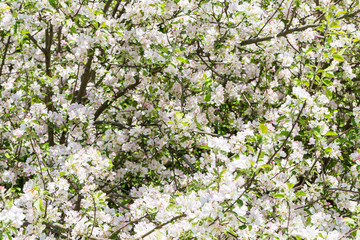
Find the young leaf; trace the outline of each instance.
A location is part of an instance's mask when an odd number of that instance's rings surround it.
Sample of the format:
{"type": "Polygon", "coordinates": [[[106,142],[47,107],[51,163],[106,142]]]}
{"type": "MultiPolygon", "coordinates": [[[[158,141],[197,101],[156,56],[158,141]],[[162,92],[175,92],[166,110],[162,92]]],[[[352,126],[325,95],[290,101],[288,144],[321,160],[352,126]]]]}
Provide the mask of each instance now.
{"type": "Polygon", "coordinates": [[[288,188],[290,189],[295,186],[294,185],[293,183],[292,183],[287,183],[288,188]]]}
{"type": "Polygon", "coordinates": [[[268,129],[266,125],[262,124],[260,124],[260,127],[261,133],[265,134],[266,132],[267,134],[268,129]]]}
{"type": "Polygon", "coordinates": [[[45,209],[44,208],[42,199],[38,199],[34,204],[34,207],[40,212],[45,212],[45,209]]]}
{"type": "Polygon", "coordinates": [[[274,196],[274,197],[279,198],[283,198],[286,196],[284,194],[280,193],[276,193],[274,196]]]}
{"type": "Polygon", "coordinates": [[[49,0],[49,4],[54,8],[57,9],[56,3],[55,0],[49,0]]]}
{"type": "Polygon", "coordinates": [[[297,191],[295,195],[296,197],[305,196],[306,196],[306,193],[302,191],[297,191]]]}
{"type": "Polygon", "coordinates": [[[211,100],[211,96],[208,94],[206,94],[204,98],[205,101],[208,102],[211,100]]]}
{"type": "Polygon", "coordinates": [[[344,59],[341,55],[337,54],[334,54],[333,57],[335,60],[340,61],[344,61],[344,59]]]}
{"type": "Polygon", "coordinates": [[[186,59],[182,57],[177,57],[176,59],[184,63],[189,64],[189,61],[186,59]]]}
{"type": "Polygon", "coordinates": [[[329,131],[326,133],[326,136],[334,136],[339,135],[335,132],[329,131]]]}
{"type": "Polygon", "coordinates": [[[325,94],[327,98],[331,100],[332,98],[332,93],[329,89],[324,86],[325,94]]]}

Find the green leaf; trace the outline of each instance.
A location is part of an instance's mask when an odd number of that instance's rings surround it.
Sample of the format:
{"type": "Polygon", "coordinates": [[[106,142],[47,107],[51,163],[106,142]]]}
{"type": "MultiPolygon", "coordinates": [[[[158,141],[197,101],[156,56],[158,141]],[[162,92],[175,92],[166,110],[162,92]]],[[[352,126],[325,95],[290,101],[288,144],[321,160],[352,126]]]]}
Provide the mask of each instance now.
{"type": "Polygon", "coordinates": [[[159,50],[167,54],[169,53],[169,52],[168,48],[164,47],[159,47],[159,50]]]}
{"type": "Polygon", "coordinates": [[[286,116],[284,115],[280,117],[277,119],[278,122],[286,118],[286,116]]]}
{"type": "Polygon", "coordinates": [[[206,145],[202,145],[201,147],[200,145],[200,149],[210,149],[210,147],[206,145]]]}
{"type": "Polygon", "coordinates": [[[184,63],[189,64],[189,61],[186,59],[182,57],[177,57],[176,59],[184,63]]]}
{"type": "Polygon", "coordinates": [[[324,26],[323,25],[319,25],[321,26],[316,27],[316,29],[322,32],[324,30],[324,26]]]}
{"type": "Polygon", "coordinates": [[[266,132],[267,134],[268,129],[266,125],[262,124],[260,124],[260,127],[261,133],[265,134],[266,132]]]}
{"type": "Polygon", "coordinates": [[[323,82],[326,86],[327,84],[327,86],[332,85],[332,82],[328,79],[324,79],[323,82]]]}
{"type": "Polygon", "coordinates": [[[55,1],[56,0],[49,0],[49,4],[54,8],[57,9],[57,7],[55,1]]]}
{"type": "Polygon", "coordinates": [[[178,121],[181,120],[184,115],[184,114],[180,112],[176,112],[175,116],[176,114],[176,118],[178,121]]]}
{"type": "MultiPolygon", "coordinates": [[[[8,232],[9,230],[6,232],[6,236],[7,235],[9,240],[13,240],[12,239],[10,232],[8,232]]],[[[1,238],[0,238],[1,240],[3,239],[1,238]]]]}
{"type": "Polygon", "coordinates": [[[272,166],[268,164],[264,164],[264,165],[259,166],[262,168],[272,168],[272,166]]]}
{"type": "Polygon", "coordinates": [[[70,27],[70,31],[75,34],[77,33],[77,31],[75,25],[74,25],[70,27]]]}
{"type": "Polygon", "coordinates": [[[355,222],[355,220],[351,218],[347,217],[345,217],[344,220],[347,224],[354,224],[355,222]]]}
{"type": "Polygon", "coordinates": [[[91,23],[97,30],[99,27],[99,23],[96,21],[92,21],[91,23]]]}
{"type": "Polygon", "coordinates": [[[303,191],[297,191],[295,195],[297,197],[306,196],[306,193],[303,191]]]}
{"type": "Polygon", "coordinates": [[[243,201],[241,199],[237,199],[236,201],[240,208],[241,207],[243,206],[243,201]]]}
{"type": "Polygon", "coordinates": [[[342,26],[338,24],[338,21],[335,21],[330,24],[330,28],[339,28],[342,26]]]}
{"type": "Polygon", "coordinates": [[[240,228],[238,229],[242,230],[246,229],[246,225],[243,225],[238,227],[240,228]]]}
{"type": "Polygon", "coordinates": [[[17,21],[14,27],[14,33],[17,34],[18,23],[17,21]]]}
{"type": "Polygon", "coordinates": [[[329,89],[324,86],[323,89],[324,87],[326,97],[331,100],[332,98],[332,93],[329,89]]]}
{"type": "Polygon", "coordinates": [[[331,149],[333,148],[329,147],[325,149],[325,153],[329,153],[333,150],[331,149]]]}
{"type": "Polygon", "coordinates": [[[34,204],[34,207],[40,212],[45,212],[45,209],[44,208],[42,199],[38,199],[34,204]]]}
{"type": "Polygon", "coordinates": [[[292,183],[287,183],[288,188],[290,189],[295,186],[294,185],[293,183],[292,183]]]}
{"type": "Polygon", "coordinates": [[[329,131],[326,133],[326,136],[334,136],[339,135],[335,132],[329,131]]]}
{"type": "Polygon", "coordinates": [[[72,164],[71,165],[72,168],[76,165],[80,163],[78,162],[76,162],[72,164]]]}
{"type": "Polygon", "coordinates": [[[236,216],[237,216],[239,215],[235,212],[230,210],[228,212],[236,216]]]}
{"type": "Polygon", "coordinates": [[[205,101],[208,102],[211,100],[211,96],[208,94],[206,94],[204,98],[205,101]]]}
{"type": "Polygon", "coordinates": [[[333,73],[331,72],[325,72],[324,75],[324,77],[334,78],[335,77],[333,73]]]}
{"type": "Polygon", "coordinates": [[[314,75],[314,73],[312,72],[307,72],[306,75],[308,78],[312,78],[314,75]]]}
{"type": "Polygon", "coordinates": [[[346,14],[348,12],[346,11],[340,11],[336,13],[336,16],[343,15],[341,14],[346,14]]]}
{"type": "Polygon", "coordinates": [[[276,193],[274,196],[274,197],[279,198],[283,198],[286,196],[284,194],[280,193],[276,193]]]}
{"type": "Polygon", "coordinates": [[[53,201],[54,201],[54,198],[50,196],[46,195],[45,194],[45,198],[50,200],[53,201]]]}
{"type": "Polygon", "coordinates": [[[322,132],[320,131],[322,130],[318,127],[315,127],[312,129],[318,133],[322,132]]]}
{"type": "Polygon", "coordinates": [[[110,159],[108,162],[109,165],[108,170],[111,170],[113,167],[114,166],[112,161],[110,159]]]}
{"type": "Polygon", "coordinates": [[[337,54],[334,54],[333,57],[335,60],[340,61],[344,61],[344,59],[341,55],[337,54]]]}
{"type": "Polygon", "coordinates": [[[280,134],[280,136],[287,136],[289,133],[289,131],[282,131],[280,134]]]}
{"type": "Polygon", "coordinates": [[[228,231],[233,234],[231,235],[236,235],[236,233],[231,229],[228,231]]]}

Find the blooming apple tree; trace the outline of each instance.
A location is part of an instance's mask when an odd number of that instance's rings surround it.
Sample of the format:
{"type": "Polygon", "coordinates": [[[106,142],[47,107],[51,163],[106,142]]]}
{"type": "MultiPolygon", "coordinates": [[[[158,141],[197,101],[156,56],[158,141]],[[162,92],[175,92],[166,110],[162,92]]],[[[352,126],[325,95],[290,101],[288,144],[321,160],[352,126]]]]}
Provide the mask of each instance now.
{"type": "Polygon", "coordinates": [[[360,239],[360,60],[360,2],[352,0],[119,0],[4,0],[0,4],[0,239],[242,239],[360,239]]]}

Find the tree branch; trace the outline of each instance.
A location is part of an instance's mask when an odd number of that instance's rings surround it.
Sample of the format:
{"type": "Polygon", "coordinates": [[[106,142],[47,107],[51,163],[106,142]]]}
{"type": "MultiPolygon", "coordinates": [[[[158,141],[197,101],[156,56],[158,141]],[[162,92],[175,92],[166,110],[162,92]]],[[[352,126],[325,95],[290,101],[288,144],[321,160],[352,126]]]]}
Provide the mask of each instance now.
{"type": "Polygon", "coordinates": [[[105,6],[103,12],[105,16],[107,12],[108,11],[113,0],[108,0],[105,6]]]}
{"type": "Polygon", "coordinates": [[[322,24],[313,24],[309,25],[306,25],[306,26],[289,29],[285,31],[283,31],[278,34],[274,36],[265,37],[261,38],[257,38],[245,40],[239,43],[238,46],[244,46],[258,43],[270,40],[276,37],[284,37],[289,34],[300,31],[303,31],[309,28],[314,28],[319,26],[322,24]]]}
{"type": "Polygon", "coordinates": [[[258,37],[266,26],[271,20],[275,15],[281,7],[284,1],[285,0],[282,0],[282,1],[279,5],[278,7],[272,15],[263,26],[259,31],[255,37],[258,37]]]}
{"type": "Polygon", "coordinates": [[[96,111],[94,115],[94,120],[96,120],[106,109],[109,106],[116,100],[124,95],[129,91],[135,89],[140,83],[140,79],[137,79],[135,83],[131,84],[117,92],[113,98],[112,100],[108,100],[103,103],[96,111]]]}
{"type": "Polygon", "coordinates": [[[92,201],[93,199],[94,211],[93,223],[89,237],[90,239],[93,233],[94,228],[96,224],[96,209],[97,211],[95,199],[93,195],[91,193],[92,201]]]}
{"type": "Polygon", "coordinates": [[[131,221],[129,222],[125,225],[116,229],[109,237],[109,239],[112,239],[117,236],[118,233],[123,229],[129,225],[132,224],[136,223],[147,217],[149,215],[146,215],[136,220],[131,221]]]}
{"type": "Polygon", "coordinates": [[[91,76],[91,67],[94,56],[94,50],[92,49],[93,50],[89,50],[88,55],[89,57],[87,62],[85,66],[85,70],[81,77],[81,83],[80,88],[77,94],[76,98],[76,102],[81,103],[86,92],[86,88],[89,82],[89,80],[91,76]]]}
{"type": "Polygon", "coordinates": [[[95,121],[94,123],[95,125],[106,124],[118,127],[122,129],[130,129],[130,128],[118,122],[102,121],[95,121]]]}
{"type": "Polygon", "coordinates": [[[267,163],[268,164],[269,164],[279,151],[284,147],[288,140],[291,134],[299,120],[300,117],[306,105],[306,100],[302,107],[292,127],[289,133],[284,141],[278,150],[276,150],[272,156],[270,158],[267,163]]]}
{"type": "Polygon", "coordinates": [[[7,42],[5,46],[4,52],[2,57],[2,61],[0,67],[0,77],[2,74],[3,67],[5,64],[6,57],[8,49],[8,48],[10,44],[11,35],[10,37],[9,35],[7,42]]]}
{"type": "MultiPolygon", "coordinates": [[[[237,201],[241,199],[241,198],[249,188],[254,180],[257,174],[256,175],[254,171],[253,175],[250,180],[246,181],[240,188],[246,187],[245,188],[243,192],[242,192],[238,198],[234,201],[233,201],[231,205],[225,209],[224,213],[228,212],[237,202],[237,201]]],[[[219,218],[219,216],[217,216],[212,222],[209,226],[212,226],[219,218]]]]}
{"type": "Polygon", "coordinates": [[[41,47],[38,43],[36,39],[30,34],[29,33],[27,34],[29,38],[45,55],[46,53],[46,52],[45,48],[41,47]]]}
{"type": "Polygon", "coordinates": [[[186,214],[182,213],[184,214],[182,214],[178,216],[174,217],[168,221],[164,223],[159,225],[143,235],[139,238],[137,239],[142,239],[154,232],[155,230],[160,229],[164,226],[176,220],[186,216],[186,214]]]}

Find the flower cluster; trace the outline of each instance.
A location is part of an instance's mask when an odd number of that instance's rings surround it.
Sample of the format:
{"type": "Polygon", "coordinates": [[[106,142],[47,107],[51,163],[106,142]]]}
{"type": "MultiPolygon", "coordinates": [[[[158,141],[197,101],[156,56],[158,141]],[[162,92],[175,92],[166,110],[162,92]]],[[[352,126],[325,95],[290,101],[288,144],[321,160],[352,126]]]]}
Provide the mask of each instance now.
{"type": "Polygon", "coordinates": [[[94,0],[90,1],[58,0],[8,0],[0,3],[0,236],[3,240],[108,239],[360,239],[360,233],[360,66],[360,3],[356,1],[304,0],[208,0],[204,1],[184,0],[94,0]]]}

